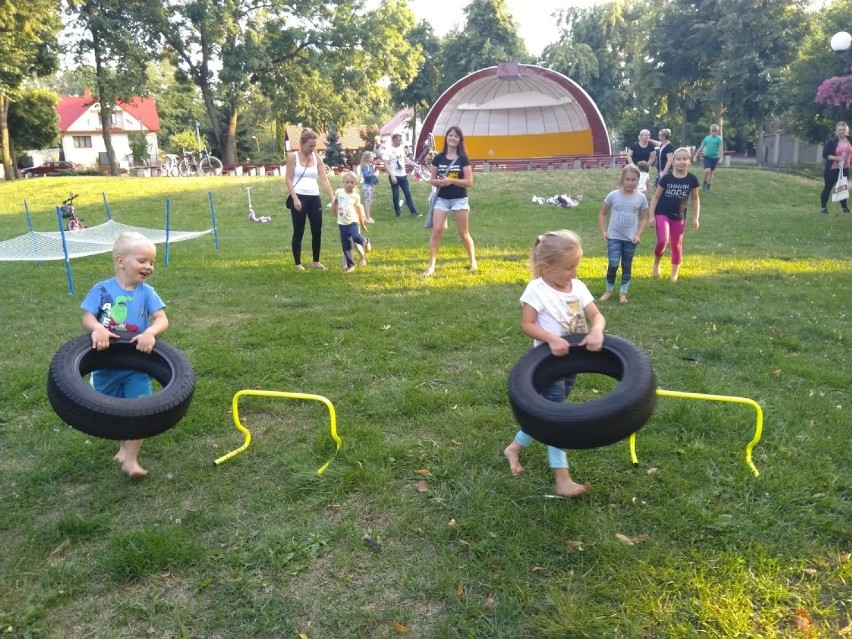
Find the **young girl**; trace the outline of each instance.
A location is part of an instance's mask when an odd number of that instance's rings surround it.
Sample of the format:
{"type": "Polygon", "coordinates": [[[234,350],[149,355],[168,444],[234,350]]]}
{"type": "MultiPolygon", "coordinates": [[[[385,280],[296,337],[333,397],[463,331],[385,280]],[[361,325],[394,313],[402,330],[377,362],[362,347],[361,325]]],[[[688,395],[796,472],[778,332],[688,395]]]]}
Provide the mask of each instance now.
{"type": "MultiPolygon", "coordinates": [[[[601,350],[604,340],[605,319],[596,306],[589,290],[577,277],[577,271],[583,252],[579,236],[572,231],[561,230],[544,234],[537,238],[530,259],[531,270],[534,277],[521,297],[522,313],[521,327],[524,333],[533,338],[535,347],[547,342],[553,355],[559,357],[568,354],[569,344],[561,335],[575,333],[588,333],[580,344],[592,352],[601,350]]],[[[580,497],[589,487],[588,483],[580,484],[574,481],[569,474],[566,452],[548,445],[547,450],[549,466],[554,470],[556,495],[566,498],[580,497]]],[[[519,475],[523,470],[519,457],[521,452],[533,439],[520,430],[512,442],[504,450],[512,475],[519,475]]],[[[543,394],[549,401],[564,402],[574,383],[575,375],[553,383],[543,394]]]]}
{"type": "Polygon", "coordinates": [[[371,209],[374,187],[380,183],[374,166],[375,154],[366,150],[362,155],[360,166],[363,195],[363,201],[366,223],[374,223],[375,221],[371,216],[371,209]]]}
{"type": "Polygon", "coordinates": [[[367,264],[364,251],[370,252],[372,248],[369,239],[359,233],[359,229],[366,231],[366,223],[364,217],[364,210],[360,202],[360,195],[356,189],[357,177],[352,171],[347,171],[342,174],[343,188],[339,188],[335,193],[332,208],[336,214],[344,257],[344,270],[348,273],[354,271],[355,265],[352,253],[352,247],[353,241],[359,250],[360,256],[359,265],[363,266],[367,264]]]}
{"type": "Polygon", "coordinates": [[[656,229],[657,242],[654,251],[655,256],[652,273],[653,278],[660,278],[660,262],[668,244],[671,243],[671,281],[676,283],[682,258],[683,235],[685,230],[687,204],[691,193],[693,204],[693,229],[698,231],[700,208],[699,185],[697,177],[689,171],[691,157],[689,148],[679,147],[672,155],[672,171],[663,175],[653,195],[650,207],[651,215],[650,226],[656,229]]]}
{"type": "Polygon", "coordinates": [[[599,213],[599,225],[602,237],[607,246],[608,266],[606,277],[606,291],[600,298],[600,302],[610,298],[614,289],[616,275],[620,261],[622,270],[620,293],[620,300],[622,304],[627,302],[627,294],[632,272],[632,263],[636,248],[648,223],[648,204],[646,196],[637,190],[641,172],[635,165],[629,164],[623,168],[619,184],[620,188],[608,194],[599,213]],[[612,210],[608,226],[606,216],[612,210]]]}

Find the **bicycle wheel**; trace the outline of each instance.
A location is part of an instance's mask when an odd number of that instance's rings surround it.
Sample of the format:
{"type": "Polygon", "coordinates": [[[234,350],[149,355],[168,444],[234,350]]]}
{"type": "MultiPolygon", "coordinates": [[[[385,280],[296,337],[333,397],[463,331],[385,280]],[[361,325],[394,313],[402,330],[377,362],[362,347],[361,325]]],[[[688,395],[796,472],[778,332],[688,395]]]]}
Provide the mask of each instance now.
{"type": "Polygon", "coordinates": [[[189,177],[194,173],[194,169],[192,165],[186,158],[181,159],[178,165],[178,172],[181,177],[189,177]]]}
{"type": "Polygon", "coordinates": [[[212,156],[208,156],[201,159],[199,166],[199,171],[202,175],[206,176],[221,175],[222,171],[222,162],[217,158],[212,156]]]}

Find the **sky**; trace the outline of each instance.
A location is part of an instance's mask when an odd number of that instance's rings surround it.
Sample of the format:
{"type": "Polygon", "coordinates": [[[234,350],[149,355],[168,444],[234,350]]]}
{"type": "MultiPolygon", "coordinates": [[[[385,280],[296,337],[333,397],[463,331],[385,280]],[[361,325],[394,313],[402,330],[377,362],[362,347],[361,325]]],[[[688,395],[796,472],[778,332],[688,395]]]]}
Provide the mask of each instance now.
{"type": "MultiPolygon", "coordinates": [[[[511,15],[519,26],[519,34],[524,40],[528,51],[534,55],[539,55],[545,46],[557,41],[559,33],[552,15],[556,10],[572,7],[588,7],[602,3],[602,0],[505,0],[511,15]]],[[[463,27],[465,20],[463,9],[470,0],[443,1],[429,0],[409,0],[409,4],[418,21],[424,19],[429,21],[437,36],[443,36],[456,26],[463,27]]]]}

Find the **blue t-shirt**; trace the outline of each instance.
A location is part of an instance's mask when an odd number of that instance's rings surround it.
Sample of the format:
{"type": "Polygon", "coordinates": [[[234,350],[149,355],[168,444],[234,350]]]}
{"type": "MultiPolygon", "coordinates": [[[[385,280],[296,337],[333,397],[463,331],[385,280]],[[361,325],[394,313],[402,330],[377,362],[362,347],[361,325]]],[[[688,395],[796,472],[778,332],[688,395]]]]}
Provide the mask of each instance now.
{"type": "Polygon", "coordinates": [[[96,284],[88,293],[81,304],[81,309],[93,314],[104,327],[113,332],[125,331],[142,332],[148,328],[150,315],[166,306],[154,289],[146,283],[140,283],[135,290],[126,290],[121,287],[114,277],[96,284]]]}

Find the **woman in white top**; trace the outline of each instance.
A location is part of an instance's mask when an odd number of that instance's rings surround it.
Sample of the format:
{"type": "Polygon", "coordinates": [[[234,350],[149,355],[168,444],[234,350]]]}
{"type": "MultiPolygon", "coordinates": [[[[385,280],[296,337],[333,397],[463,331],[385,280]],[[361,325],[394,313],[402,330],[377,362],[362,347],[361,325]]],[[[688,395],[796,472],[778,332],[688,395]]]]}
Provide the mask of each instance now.
{"type": "Polygon", "coordinates": [[[318,136],[316,132],[307,128],[302,131],[299,150],[289,155],[286,166],[285,179],[290,196],[287,200],[287,207],[290,211],[293,224],[292,249],[296,270],[304,270],[301,260],[301,245],[305,229],[306,221],[310,222],[312,237],[313,268],[326,269],[320,261],[322,222],[322,205],[319,188],[321,182],[331,201],[334,199],[334,193],[328,179],[324,163],[320,161],[315,152],[318,136]]]}

